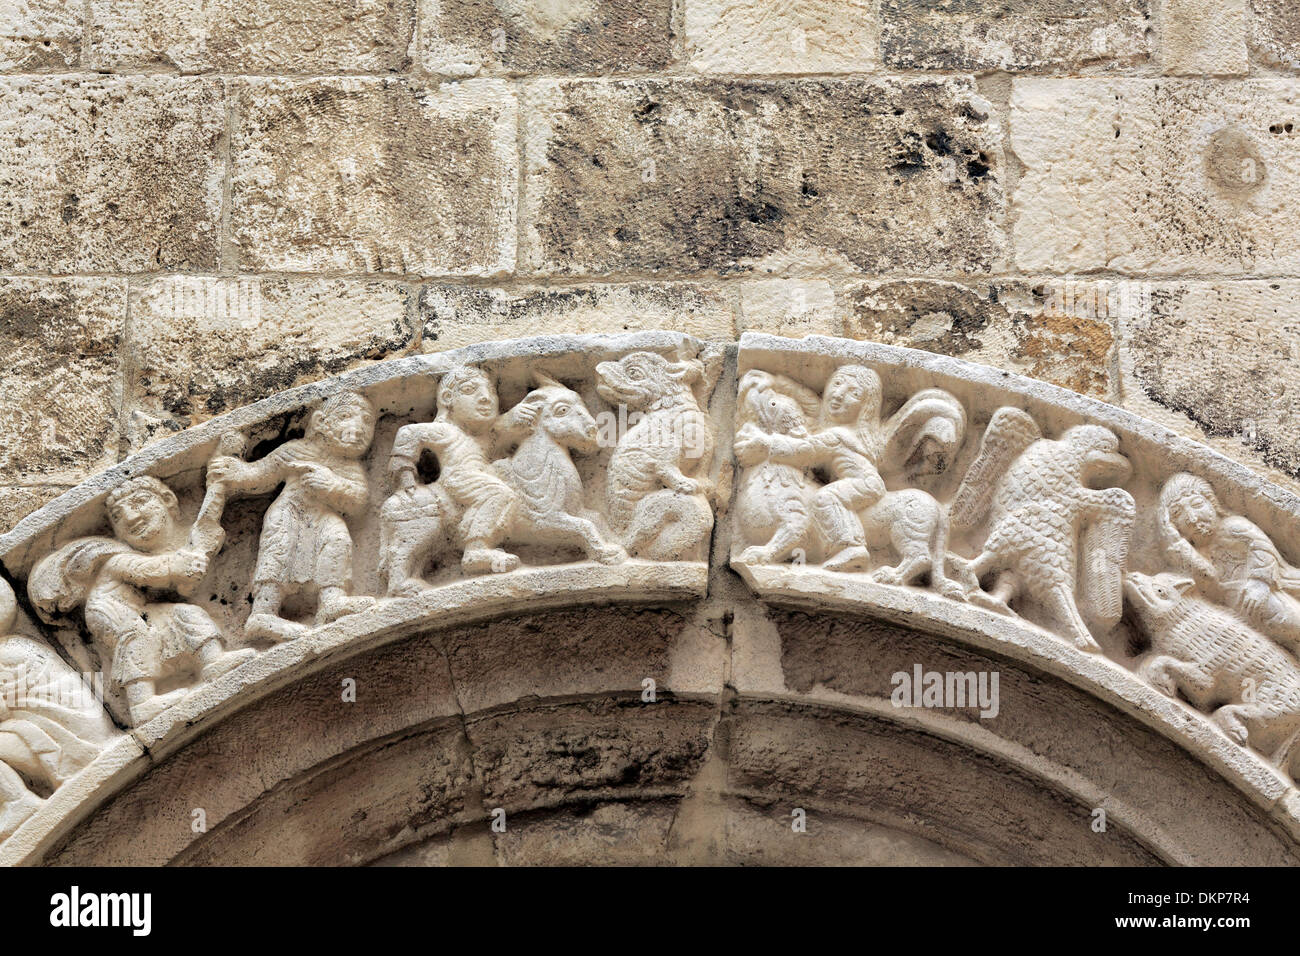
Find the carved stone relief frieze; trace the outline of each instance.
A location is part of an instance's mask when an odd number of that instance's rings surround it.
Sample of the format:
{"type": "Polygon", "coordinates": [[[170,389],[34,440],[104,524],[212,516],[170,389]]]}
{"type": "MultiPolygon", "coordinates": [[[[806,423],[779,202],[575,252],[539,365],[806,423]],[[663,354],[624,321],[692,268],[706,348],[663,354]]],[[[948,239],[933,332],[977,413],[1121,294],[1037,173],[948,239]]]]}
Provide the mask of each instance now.
{"type": "Polygon", "coordinates": [[[164,440],[54,501],[0,538],[0,557],[19,594],[0,588],[0,633],[11,634],[21,604],[23,633],[0,638],[0,677],[12,685],[19,670],[42,674],[41,686],[73,688],[100,672],[103,693],[62,708],[0,697],[0,840],[40,813],[43,801],[125,734],[145,748],[233,708],[311,658],[518,608],[703,598],[716,522],[731,554],[713,560],[736,571],[762,602],[857,613],[1023,655],[1147,720],[1192,751],[1206,746],[1188,720],[1221,739],[1203,758],[1252,785],[1248,763],[1294,786],[1300,737],[1300,578],[1292,545],[1300,538],[1300,502],[1205,449],[1117,409],[1043,384],[928,353],[816,337],[792,340],[746,333],[738,347],[707,344],[673,332],[524,339],[387,362],[287,392],[164,440]]]}

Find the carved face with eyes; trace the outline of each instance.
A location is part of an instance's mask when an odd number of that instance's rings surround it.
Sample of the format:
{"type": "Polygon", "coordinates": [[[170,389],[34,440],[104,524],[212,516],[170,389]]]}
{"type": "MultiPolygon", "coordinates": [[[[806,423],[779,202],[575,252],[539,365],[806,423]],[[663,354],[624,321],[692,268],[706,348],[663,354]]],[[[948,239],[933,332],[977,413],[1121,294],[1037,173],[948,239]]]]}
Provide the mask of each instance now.
{"type": "Polygon", "coordinates": [[[476,368],[466,367],[449,374],[440,386],[438,394],[440,409],[452,421],[471,432],[478,432],[491,425],[498,417],[499,403],[496,391],[486,373],[476,368]]]}
{"type": "Polygon", "coordinates": [[[851,365],[841,367],[830,377],[823,394],[823,416],[825,421],[832,424],[841,424],[855,421],[868,406],[875,407],[878,413],[881,389],[879,379],[873,371],[862,366],[851,365]]]}
{"type": "Polygon", "coordinates": [[[1203,539],[1212,535],[1217,525],[1218,514],[1214,504],[1198,492],[1192,491],[1185,494],[1173,503],[1170,509],[1170,516],[1175,527],[1186,537],[1203,539]]]}
{"type": "Polygon", "coordinates": [[[165,496],[149,485],[141,484],[130,488],[112,498],[108,506],[108,515],[114,531],[119,539],[137,549],[152,552],[164,549],[174,536],[177,506],[173,496],[165,496]]]}
{"type": "Polygon", "coordinates": [[[314,430],[338,451],[348,457],[356,458],[365,454],[373,438],[375,421],[375,414],[370,402],[360,395],[346,394],[328,404],[314,415],[314,430]]]}

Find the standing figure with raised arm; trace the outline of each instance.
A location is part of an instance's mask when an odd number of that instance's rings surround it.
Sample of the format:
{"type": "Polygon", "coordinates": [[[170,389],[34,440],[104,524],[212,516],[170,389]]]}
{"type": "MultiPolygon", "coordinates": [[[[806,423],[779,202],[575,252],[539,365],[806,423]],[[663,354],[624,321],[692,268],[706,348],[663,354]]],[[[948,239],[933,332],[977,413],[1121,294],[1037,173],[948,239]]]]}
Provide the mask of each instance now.
{"type": "Polygon", "coordinates": [[[245,627],[248,637],[274,641],[289,640],[307,631],[307,625],[281,617],[284,599],[299,593],[314,594],[317,600],[315,624],[324,624],[373,606],[374,598],[351,596],[353,541],[344,517],[359,514],[369,502],[368,485],[362,460],[372,441],[376,414],[370,401],[358,392],[345,391],[332,397],[310,415],[304,438],[286,442],[255,463],[228,456],[215,457],[208,467],[208,483],[220,483],[227,494],[262,495],[283,482],[283,488],[265,514],[253,584],[253,608],[245,627]]]}

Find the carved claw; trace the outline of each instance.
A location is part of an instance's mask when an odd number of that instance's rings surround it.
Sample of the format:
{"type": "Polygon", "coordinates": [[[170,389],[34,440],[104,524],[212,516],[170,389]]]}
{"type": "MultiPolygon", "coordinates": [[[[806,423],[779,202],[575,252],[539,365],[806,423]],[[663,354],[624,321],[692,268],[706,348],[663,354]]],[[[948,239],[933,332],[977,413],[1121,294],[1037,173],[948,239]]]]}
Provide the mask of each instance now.
{"type": "Polygon", "coordinates": [[[407,578],[388,590],[388,596],[394,598],[407,598],[416,597],[430,586],[420,578],[407,578]]]}
{"type": "Polygon", "coordinates": [[[303,624],[286,620],[270,614],[260,613],[251,615],[245,625],[245,633],[248,638],[256,640],[264,640],[278,643],[292,640],[308,632],[309,628],[303,624]]]}
{"type": "Polygon", "coordinates": [[[871,573],[871,579],[877,583],[892,586],[903,586],[904,582],[897,568],[883,567],[871,573]]]}

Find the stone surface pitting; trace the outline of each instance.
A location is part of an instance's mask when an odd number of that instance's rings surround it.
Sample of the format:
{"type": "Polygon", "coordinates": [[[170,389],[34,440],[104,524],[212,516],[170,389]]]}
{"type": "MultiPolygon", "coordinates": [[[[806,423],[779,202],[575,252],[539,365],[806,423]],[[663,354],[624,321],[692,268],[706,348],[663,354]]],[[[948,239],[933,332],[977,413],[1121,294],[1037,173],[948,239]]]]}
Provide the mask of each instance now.
{"type": "Polygon", "coordinates": [[[381,0],[371,3],[337,3],[324,0],[142,0],[90,0],[87,58],[95,68],[121,71],[168,67],[188,73],[212,70],[228,72],[373,72],[401,70],[407,63],[407,48],[411,35],[415,0],[381,0]]]}
{"type": "Polygon", "coordinates": [[[1300,264],[1290,203],[1300,171],[1287,127],[1294,127],[1298,92],[1291,82],[1269,79],[1215,83],[1174,79],[1023,79],[1014,81],[1011,102],[1012,148],[1024,166],[1013,206],[1017,266],[1024,270],[1063,273],[1105,268],[1130,275],[1294,273],[1300,264]]]}
{"type": "Polygon", "coordinates": [[[672,0],[574,0],[570,2],[534,2],[530,0],[418,0],[418,34],[413,45],[422,67],[431,73],[459,79],[475,75],[557,73],[626,73],[667,67],[672,55],[672,0]]]}
{"type": "Polygon", "coordinates": [[[214,269],[217,263],[226,127],[225,85],[222,81],[158,76],[116,77],[66,74],[46,77],[0,77],[0,120],[6,133],[0,148],[0,186],[7,197],[0,216],[0,270],[55,273],[214,269]]]}
{"type": "Polygon", "coordinates": [[[975,0],[938,4],[928,0],[882,0],[880,9],[882,57],[888,67],[918,69],[1035,71],[1072,70],[1095,66],[1124,67],[1144,63],[1153,47],[1153,4],[1148,0],[1093,0],[1069,5],[1055,0],[1030,0],[1013,4],[990,4],[975,0]]]}
{"type": "Polygon", "coordinates": [[[120,430],[121,351],[126,321],[126,283],[119,279],[78,278],[0,279],[0,351],[6,355],[3,392],[0,396],[0,427],[7,437],[0,455],[0,480],[16,483],[51,484],[76,480],[83,471],[101,468],[115,460],[120,430]]]}
{"type": "Polygon", "coordinates": [[[517,108],[513,89],[501,80],[478,80],[432,88],[406,79],[328,78],[324,79],[245,79],[234,88],[236,122],[232,138],[231,235],[242,268],[291,271],[393,272],[420,275],[485,276],[509,271],[514,267],[518,170],[515,141],[517,108]]]}
{"type": "Polygon", "coordinates": [[[968,79],[897,78],[793,81],[631,80],[541,80],[528,84],[523,100],[525,185],[521,229],[521,271],[594,276],[621,270],[638,272],[749,271],[788,257],[845,262],[862,271],[987,272],[1003,256],[1000,223],[1004,210],[1000,123],[968,79]]]}
{"type": "MultiPolygon", "coordinates": [[[[610,604],[673,604],[705,598],[711,569],[703,560],[718,475],[706,444],[700,466],[686,456],[693,427],[710,435],[733,401],[709,401],[722,356],[716,347],[678,334],[650,332],[492,343],[386,362],[286,392],[166,439],[47,506],[0,539],[6,567],[52,624],[44,633],[81,670],[96,669],[95,652],[67,622],[109,577],[122,595],[144,584],[175,602],[148,612],[166,662],[196,657],[188,694],[142,694],[153,651],[113,662],[108,707],[131,730],[14,826],[2,860],[36,859],[105,800],[218,725],[306,675],[402,639],[520,613],[610,604]],[[412,487],[447,497],[418,521],[440,521],[446,507],[469,515],[430,555],[440,562],[394,579],[389,555],[398,537],[379,510],[393,476],[416,460],[399,449],[402,428],[462,428],[463,439],[431,438],[442,473],[411,472],[412,487]],[[491,512],[460,475],[495,476],[520,500],[486,546],[525,565],[473,560],[464,536],[491,512]],[[477,390],[484,381],[504,397],[515,453],[489,468],[462,449],[477,435],[469,411],[493,421],[477,390]],[[561,405],[580,418],[619,403],[646,416],[571,459],[558,426],[561,405]],[[245,620],[243,595],[273,584],[285,596],[302,559],[320,587],[315,621],[255,598],[266,621],[245,620]],[[239,476],[280,461],[312,461],[302,479],[287,478],[279,495],[315,502],[260,521],[269,498],[239,476]],[[260,565],[249,592],[251,561],[276,543],[280,528],[296,528],[298,557],[260,565]],[[550,469],[569,491],[531,500],[518,478],[550,469]],[[357,510],[343,508],[348,446],[359,456],[357,510]],[[341,548],[354,550],[355,574],[339,575],[341,548]],[[559,547],[580,514],[594,527],[559,547]],[[370,408],[375,429],[351,417],[370,408]],[[105,500],[116,524],[106,537],[105,500]]],[[[799,341],[746,333],[738,352],[738,493],[727,512],[732,565],[763,602],[896,622],[1034,667],[1092,695],[1204,761],[1291,834],[1299,834],[1287,736],[1300,709],[1300,668],[1287,648],[1300,640],[1300,574],[1287,560],[1300,523],[1300,501],[1209,451],[1144,420],[1071,392],[942,356],[862,342],[814,337],[799,341]],[[845,432],[824,478],[846,483],[833,500],[800,472],[816,466],[837,414],[859,408],[850,387],[880,391],[879,458],[845,432]],[[1044,541],[1090,568],[1077,588],[1031,554],[1005,550],[1003,524],[1027,521],[1044,504],[1079,523],[1039,528],[1044,541]],[[1198,715],[1193,667],[1220,681],[1253,675],[1259,696],[1198,715]],[[789,470],[785,487],[808,490],[763,525],[751,481],[761,468],[789,470]],[[1183,634],[1180,599],[1225,634],[1213,653],[1183,634]],[[1227,553],[1248,538],[1250,555],[1270,555],[1275,578],[1259,581],[1264,606],[1231,595],[1253,593],[1252,563],[1227,553]],[[1077,448],[1128,463],[1131,473],[1072,475],[1077,448]],[[1116,574],[1135,613],[1122,621],[1108,583],[1116,574]],[[871,522],[881,520],[892,547],[876,553],[871,522]],[[776,531],[800,513],[808,516],[782,546],[776,531]],[[875,466],[890,482],[883,499],[871,483],[875,466]],[[889,495],[908,501],[907,533],[889,495]],[[1198,522],[1192,492],[1212,506],[1198,522]],[[1161,656],[1131,652],[1144,637],[1161,656]]],[[[611,702],[472,719],[468,731],[489,796],[520,810],[553,806],[555,797],[510,782],[540,758],[529,746],[589,748],[573,770],[572,792],[612,799],[631,761],[647,799],[688,800],[685,780],[705,771],[710,704],[671,710],[619,742],[601,737],[611,702]],[[642,735],[674,740],[671,754],[652,759],[642,735]]],[[[650,624],[642,669],[705,696],[719,692],[724,666],[705,618],[650,624]]],[[[803,686],[778,652],[774,682],[744,602],[736,606],[738,689],[866,708],[885,722],[911,721],[845,690],[803,686]]],[[[492,651],[461,642],[448,652],[465,707],[493,709],[516,693],[483,681],[492,651]]],[[[925,728],[1028,765],[1086,801],[1092,784],[1076,770],[1033,763],[1037,759],[939,716],[925,728]]],[[[557,699],[576,691],[573,654],[554,661],[557,699]]],[[[1151,834],[1168,824],[1120,801],[1116,816],[1151,834]]],[[[1190,862],[1206,852],[1153,836],[1156,855],[1190,862]]],[[[613,681],[635,696],[638,677],[630,670],[613,681]]],[[[96,641],[118,624],[86,621],[96,641]]]]}

